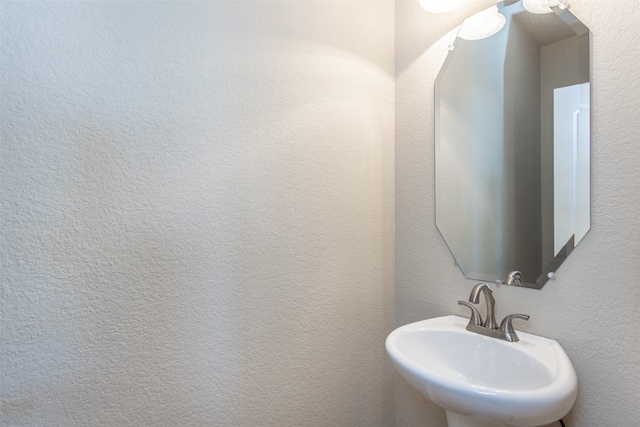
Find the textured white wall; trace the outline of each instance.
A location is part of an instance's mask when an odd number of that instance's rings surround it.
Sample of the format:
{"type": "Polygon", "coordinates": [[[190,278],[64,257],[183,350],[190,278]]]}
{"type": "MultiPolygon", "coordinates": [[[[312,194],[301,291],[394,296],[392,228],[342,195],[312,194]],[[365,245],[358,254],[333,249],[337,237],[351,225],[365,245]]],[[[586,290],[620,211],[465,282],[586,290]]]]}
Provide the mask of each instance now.
{"type": "Polygon", "coordinates": [[[382,343],[393,326],[393,105],[393,1],[319,2],[1,2],[2,11],[1,282],[2,334],[0,344],[0,424],[7,426],[388,426],[393,424],[393,376],[382,343]]]}
{"type": "MultiPolygon", "coordinates": [[[[519,312],[531,314],[531,320],[517,324],[520,329],[556,339],[563,345],[575,365],[579,380],[579,394],[573,410],[565,419],[570,427],[635,426],[640,418],[640,327],[640,285],[640,166],[640,82],[637,77],[640,60],[640,14],[637,1],[572,0],[572,11],[593,30],[592,167],[592,229],[558,271],[558,280],[551,281],[540,291],[503,286],[496,291],[498,316],[519,312]]],[[[466,299],[474,282],[463,278],[434,224],[433,163],[433,82],[445,56],[448,42],[441,39],[464,17],[493,2],[478,0],[465,10],[442,16],[428,15],[413,1],[396,1],[396,321],[398,325],[452,313],[468,316],[457,304],[457,300],[466,299]]],[[[444,412],[416,394],[399,378],[396,383],[396,426],[446,427],[444,412]]]]}

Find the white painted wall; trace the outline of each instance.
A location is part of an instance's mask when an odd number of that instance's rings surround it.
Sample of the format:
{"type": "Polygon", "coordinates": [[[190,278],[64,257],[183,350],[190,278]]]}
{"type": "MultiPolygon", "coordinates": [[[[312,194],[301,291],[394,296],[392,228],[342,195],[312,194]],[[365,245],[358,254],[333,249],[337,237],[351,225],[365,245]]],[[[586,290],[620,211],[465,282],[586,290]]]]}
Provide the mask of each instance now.
{"type": "MultiPolygon", "coordinates": [[[[640,88],[637,69],[640,58],[640,17],[636,0],[613,2],[598,0],[572,0],[572,12],[593,30],[592,131],[592,229],[557,272],[559,277],[538,291],[504,286],[496,290],[498,316],[519,312],[531,314],[531,320],[517,324],[520,329],[556,339],[563,345],[575,365],[579,380],[579,393],[575,407],[565,419],[567,427],[636,426],[640,417],[640,363],[640,309],[640,229],[638,222],[640,211],[640,88]]],[[[464,10],[442,16],[428,15],[413,1],[396,1],[396,321],[398,325],[447,314],[469,315],[456,304],[458,299],[466,299],[475,282],[463,278],[434,224],[433,138],[433,82],[446,55],[448,42],[441,39],[464,17],[489,5],[492,1],[478,0],[464,10]]],[[[445,427],[444,412],[419,396],[399,378],[396,382],[396,427],[445,427]]]]}
{"type": "Polygon", "coordinates": [[[2,137],[0,170],[2,243],[1,252],[0,425],[7,426],[386,426],[393,425],[393,376],[382,343],[393,326],[393,154],[393,1],[327,2],[7,2],[1,2],[2,137]]]}

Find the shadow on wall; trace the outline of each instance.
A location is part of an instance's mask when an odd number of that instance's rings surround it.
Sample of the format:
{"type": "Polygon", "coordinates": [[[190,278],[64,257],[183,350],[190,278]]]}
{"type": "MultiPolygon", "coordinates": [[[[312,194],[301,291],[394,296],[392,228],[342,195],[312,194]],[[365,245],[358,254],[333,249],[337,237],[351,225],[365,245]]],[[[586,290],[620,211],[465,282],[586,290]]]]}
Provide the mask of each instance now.
{"type": "MultiPolygon", "coordinates": [[[[389,425],[393,416],[392,377],[382,343],[393,324],[393,210],[393,108],[392,51],[348,31],[375,31],[353,17],[357,2],[310,2],[215,2],[187,3],[17,2],[2,5],[7,21],[3,52],[12,64],[2,88],[16,104],[6,117],[15,124],[2,129],[12,143],[3,162],[17,178],[8,186],[16,211],[12,230],[28,248],[11,254],[12,285],[3,289],[3,314],[10,324],[3,340],[2,413],[7,423],[85,425],[304,425],[310,418],[331,425],[389,425]],[[291,33],[278,28],[285,16],[294,23],[291,33]],[[321,26],[322,18],[339,20],[339,29],[321,26]]],[[[387,33],[392,43],[392,25],[389,21],[376,36],[387,33]]],[[[372,2],[385,10],[393,11],[393,2],[372,2]]]]}
{"type": "Polygon", "coordinates": [[[403,8],[403,12],[396,12],[396,49],[402,49],[402,54],[396,54],[395,69],[396,77],[401,76],[411,65],[414,61],[420,57],[433,46],[440,44],[444,39],[453,41],[457,29],[466,18],[498,2],[497,0],[472,0],[458,10],[442,14],[434,14],[427,12],[420,7],[418,0],[403,0],[395,2],[397,8],[403,8]],[[411,31],[402,31],[406,27],[411,31]],[[402,21],[410,18],[411,22],[402,21]],[[452,30],[454,34],[449,34],[452,30]]]}
{"type": "Polygon", "coordinates": [[[387,17],[393,14],[393,1],[338,2],[289,0],[289,1],[236,2],[233,6],[250,23],[249,27],[262,37],[266,35],[309,42],[331,47],[354,55],[376,65],[389,76],[394,76],[394,64],[392,56],[380,53],[392,52],[394,43],[393,28],[386,24],[387,17]]]}

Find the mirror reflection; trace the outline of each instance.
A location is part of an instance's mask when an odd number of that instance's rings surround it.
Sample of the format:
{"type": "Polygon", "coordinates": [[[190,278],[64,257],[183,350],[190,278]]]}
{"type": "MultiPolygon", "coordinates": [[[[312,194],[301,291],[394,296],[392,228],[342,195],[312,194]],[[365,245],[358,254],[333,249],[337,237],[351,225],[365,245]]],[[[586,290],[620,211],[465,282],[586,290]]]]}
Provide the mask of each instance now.
{"type": "Polygon", "coordinates": [[[436,80],[435,87],[436,224],[465,276],[484,281],[506,281],[509,272],[516,270],[522,272],[523,286],[541,288],[588,230],[590,221],[590,31],[570,11],[552,0],[506,0],[465,20],[436,80]]]}

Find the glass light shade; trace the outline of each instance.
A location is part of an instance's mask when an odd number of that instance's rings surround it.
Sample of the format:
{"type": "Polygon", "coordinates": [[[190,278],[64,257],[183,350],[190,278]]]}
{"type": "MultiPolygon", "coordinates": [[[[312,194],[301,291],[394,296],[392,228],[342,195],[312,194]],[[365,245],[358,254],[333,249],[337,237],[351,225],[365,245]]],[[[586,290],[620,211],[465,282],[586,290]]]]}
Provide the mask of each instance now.
{"type": "Polygon", "coordinates": [[[464,21],[458,34],[458,37],[468,40],[480,40],[491,36],[495,34],[503,28],[506,22],[506,17],[499,12],[497,6],[493,6],[468,18],[464,21]]]}
{"type": "Polygon", "coordinates": [[[523,5],[525,9],[529,12],[536,14],[544,14],[553,12],[551,7],[555,7],[560,5],[560,2],[557,0],[523,0],[523,5]]]}

